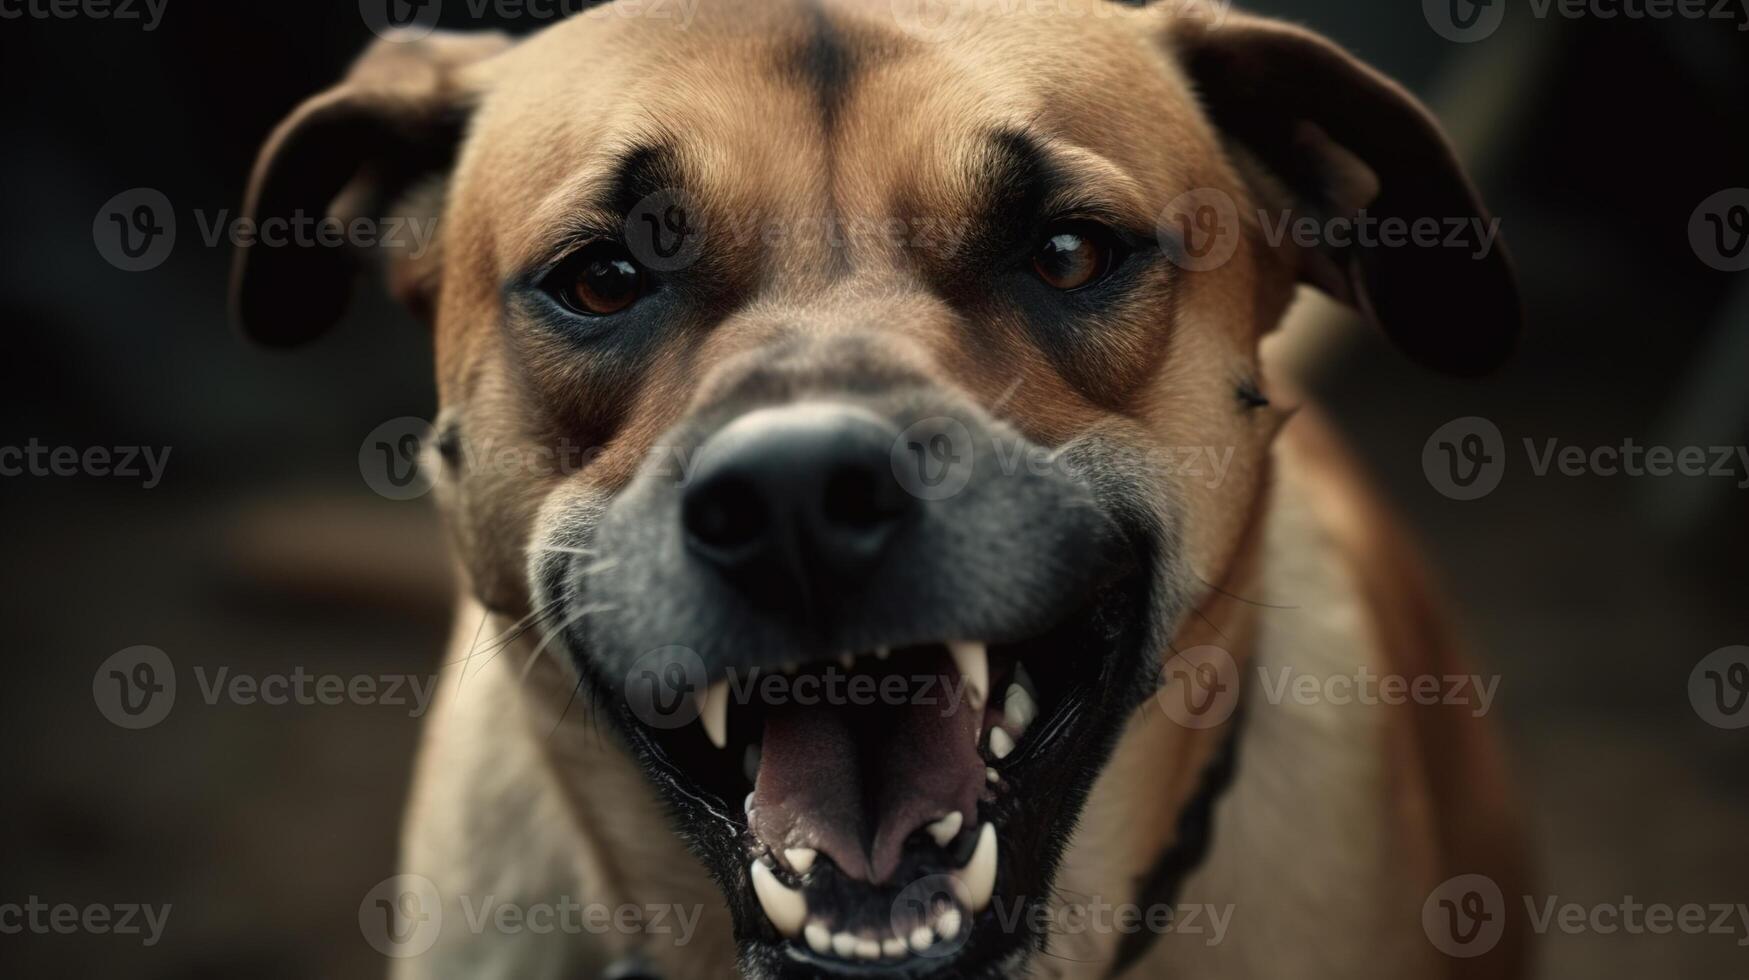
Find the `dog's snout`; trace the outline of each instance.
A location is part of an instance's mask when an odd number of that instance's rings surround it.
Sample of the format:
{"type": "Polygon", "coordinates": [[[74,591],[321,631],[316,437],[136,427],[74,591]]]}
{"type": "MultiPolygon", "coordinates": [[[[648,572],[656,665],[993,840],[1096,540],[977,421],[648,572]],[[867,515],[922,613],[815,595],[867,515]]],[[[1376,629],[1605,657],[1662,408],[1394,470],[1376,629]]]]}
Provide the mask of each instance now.
{"type": "Polygon", "coordinates": [[[764,604],[803,602],[823,589],[855,583],[872,571],[919,503],[897,479],[890,457],[898,429],[870,411],[849,405],[805,403],[752,411],[719,430],[700,447],[698,464],[680,503],[687,546],[694,558],[712,566],[748,595],[764,604]]]}

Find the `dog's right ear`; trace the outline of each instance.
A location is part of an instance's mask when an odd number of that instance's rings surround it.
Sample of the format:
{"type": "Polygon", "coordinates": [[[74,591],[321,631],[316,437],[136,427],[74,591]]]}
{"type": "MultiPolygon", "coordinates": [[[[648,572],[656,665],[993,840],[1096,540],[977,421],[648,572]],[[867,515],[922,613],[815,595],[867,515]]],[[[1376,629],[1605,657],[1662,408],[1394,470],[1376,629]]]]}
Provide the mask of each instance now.
{"type": "MultiPolygon", "coordinates": [[[[511,47],[510,38],[498,33],[456,34],[438,32],[418,40],[381,39],[369,48],[339,85],[303,103],[273,131],[258,158],[248,190],[246,217],[262,232],[238,247],[232,277],[232,312],[246,336],[268,346],[289,346],[313,339],[338,320],[348,303],[359,262],[354,250],[296,235],[267,232],[331,218],[349,223],[359,218],[378,218],[417,182],[448,173],[479,92],[477,64],[511,47]]],[[[429,313],[437,282],[434,271],[404,267],[416,259],[434,263],[436,257],[406,256],[392,260],[403,267],[390,271],[398,296],[421,314],[429,313]]]]}

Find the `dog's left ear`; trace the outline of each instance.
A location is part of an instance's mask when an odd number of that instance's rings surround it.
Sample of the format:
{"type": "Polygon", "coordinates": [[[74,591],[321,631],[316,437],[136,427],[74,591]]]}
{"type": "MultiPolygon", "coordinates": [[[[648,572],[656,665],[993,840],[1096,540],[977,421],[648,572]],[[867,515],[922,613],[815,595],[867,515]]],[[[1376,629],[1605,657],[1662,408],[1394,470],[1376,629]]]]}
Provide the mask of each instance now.
{"type": "Polygon", "coordinates": [[[1165,40],[1196,87],[1209,117],[1231,145],[1229,154],[1263,202],[1291,209],[1296,217],[1353,217],[1362,207],[1379,229],[1437,228],[1438,243],[1354,244],[1339,249],[1327,247],[1297,252],[1299,278],[1355,307],[1416,361],[1445,373],[1476,376],[1495,369],[1510,355],[1523,324],[1516,283],[1496,222],[1486,211],[1433,116],[1405,90],[1322,37],[1287,24],[1234,13],[1221,19],[1197,13],[1200,3],[1170,13],[1165,40]],[[1463,244],[1448,244],[1446,236],[1462,222],[1463,244]]]}
{"type": "MultiPolygon", "coordinates": [[[[390,268],[392,291],[418,313],[427,314],[435,294],[437,256],[423,253],[436,243],[410,234],[405,223],[380,220],[415,184],[448,173],[479,90],[469,70],[513,44],[499,33],[458,34],[438,32],[417,40],[381,39],[368,48],[339,85],[303,103],[275,129],[259,155],[249,187],[245,213],[259,232],[238,246],[232,276],[232,313],[247,337],[268,346],[289,346],[314,338],[338,320],[350,300],[359,254],[330,235],[294,234],[289,230],[328,218],[349,224],[360,218],[377,220],[376,241],[397,253],[390,268]]],[[[433,202],[421,202],[418,217],[429,237],[438,217],[433,202]]]]}

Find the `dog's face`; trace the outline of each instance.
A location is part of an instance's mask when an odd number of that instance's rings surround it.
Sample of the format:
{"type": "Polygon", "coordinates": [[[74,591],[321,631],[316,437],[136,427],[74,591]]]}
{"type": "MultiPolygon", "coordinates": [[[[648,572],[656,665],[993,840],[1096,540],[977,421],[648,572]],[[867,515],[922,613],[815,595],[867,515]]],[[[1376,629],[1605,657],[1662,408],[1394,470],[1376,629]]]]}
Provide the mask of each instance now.
{"type": "MultiPolygon", "coordinates": [[[[596,12],[523,40],[444,37],[378,45],[344,85],[294,114],[265,153],[252,196],[257,215],[375,206],[441,177],[441,255],[393,263],[393,282],[434,324],[440,391],[438,489],[474,590],[491,609],[549,623],[593,702],[671,806],[676,829],[713,874],[733,911],[746,975],[997,976],[1013,969],[1044,937],[996,924],[994,911],[1049,901],[1056,865],[1082,802],[1136,707],[1155,690],[1179,620],[1220,577],[1253,519],[1279,414],[1268,405],[1256,349],[1302,279],[1354,302],[1419,359],[1462,372],[1483,369],[1502,356],[1516,326],[1504,258],[1305,248],[1265,241],[1257,209],[1458,218],[1482,213],[1431,123],[1404,95],[1315,38],[1259,21],[1090,2],[1031,17],[1007,5],[958,5],[945,23],[928,4],[746,2],[709,5],[689,24],[596,12]],[[1226,200],[1230,259],[1206,263],[1207,202],[1226,200]]],[[[239,268],[241,315],[258,337],[299,340],[337,315],[347,284],[332,253],[255,251],[239,268]]]]}

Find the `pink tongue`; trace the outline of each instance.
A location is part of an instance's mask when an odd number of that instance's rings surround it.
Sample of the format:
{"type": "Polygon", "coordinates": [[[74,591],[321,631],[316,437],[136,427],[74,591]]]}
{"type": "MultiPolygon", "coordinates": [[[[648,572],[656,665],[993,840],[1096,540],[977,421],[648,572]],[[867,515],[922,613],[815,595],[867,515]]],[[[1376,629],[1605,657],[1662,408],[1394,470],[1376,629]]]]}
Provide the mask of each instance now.
{"type": "Polygon", "coordinates": [[[855,687],[842,680],[824,692],[850,693],[850,697],[808,699],[810,704],[773,706],[767,716],[754,795],[753,833],[776,852],[795,847],[813,848],[831,859],[846,876],[859,881],[884,883],[896,872],[907,838],[926,825],[958,810],[972,826],[985,777],[976,744],[982,712],[971,710],[960,696],[961,683],[945,652],[921,657],[894,658],[895,672],[907,678],[901,697],[887,697],[892,683],[855,687]],[[921,675],[934,675],[926,689],[921,675]]]}

